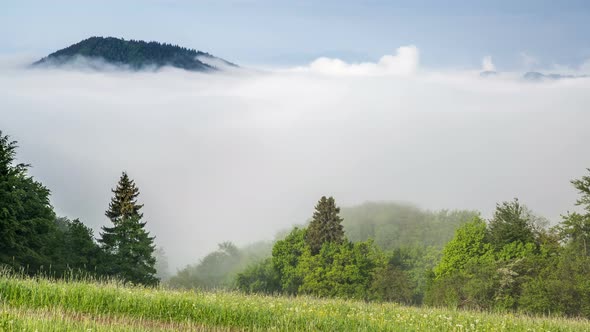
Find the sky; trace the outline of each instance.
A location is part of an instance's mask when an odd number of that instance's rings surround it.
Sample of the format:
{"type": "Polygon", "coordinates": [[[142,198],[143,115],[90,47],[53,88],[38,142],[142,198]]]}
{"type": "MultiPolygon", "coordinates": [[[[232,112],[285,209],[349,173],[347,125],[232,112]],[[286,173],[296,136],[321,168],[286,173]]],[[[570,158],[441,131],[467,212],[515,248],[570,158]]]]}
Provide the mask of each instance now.
{"type": "Polygon", "coordinates": [[[487,4],[415,2],[405,4],[377,1],[352,3],[325,1],[197,1],[165,0],[81,2],[77,1],[30,2],[25,0],[2,5],[0,21],[0,130],[19,142],[18,160],[32,164],[31,174],[52,190],[52,204],[59,215],[80,219],[98,232],[108,221],[103,215],[121,172],[126,170],[139,186],[148,228],[168,253],[173,268],[194,262],[226,240],[240,245],[273,238],[277,232],[306,221],[312,214],[314,205],[322,195],[333,195],[340,206],[351,206],[370,201],[407,201],[426,209],[475,209],[489,218],[497,203],[517,197],[536,213],[556,224],[564,213],[575,209],[576,192],[568,181],[583,175],[590,162],[587,150],[590,96],[590,55],[585,34],[590,20],[583,2],[562,2],[557,6],[545,1],[487,4]],[[134,72],[98,63],[102,71],[84,69],[84,61],[62,68],[31,68],[26,66],[33,60],[91,35],[107,35],[170,42],[203,50],[246,66],[210,75],[167,68],[157,71],[134,72]],[[522,79],[524,70],[567,73],[581,77],[532,82],[522,79]],[[482,70],[496,70],[500,74],[490,77],[479,76],[482,70]]]}
{"type": "Polygon", "coordinates": [[[40,57],[91,36],[108,36],[168,42],[205,51],[243,65],[290,65],[307,63],[321,56],[335,57],[348,61],[373,61],[403,45],[416,45],[422,52],[422,66],[461,68],[478,66],[484,56],[491,56],[498,70],[549,68],[555,65],[577,67],[590,57],[587,35],[590,30],[590,4],[586,1],[523,0],[519,1],[439,1],[429,0],[407,1],[356,1],[328,0],[324,1],[244,0],[169,0],[91,1],[69,0],[39,1],[3,1],[0,12],[0,54],[24,54],[40,57]]]}

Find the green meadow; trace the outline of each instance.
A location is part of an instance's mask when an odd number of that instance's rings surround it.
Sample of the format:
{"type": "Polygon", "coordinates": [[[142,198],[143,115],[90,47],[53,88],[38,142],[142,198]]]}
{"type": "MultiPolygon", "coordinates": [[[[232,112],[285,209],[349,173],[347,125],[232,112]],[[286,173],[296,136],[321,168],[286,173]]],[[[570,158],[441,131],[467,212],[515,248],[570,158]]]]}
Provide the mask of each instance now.
{"type": "Polygon", "coordinates": [[[247,295],[231,292],[209,292],[173,291],[164,289],[127,286],[114,282],[72,281],[56,281],[40,278],[16,277],[5,275],[0,278],[0,331],[146,331],[177,330],[198,331],[210,330],[227,331],[263,331],[270,330],[293,331],[585,331],[590,330],[590,322],[586,320],[528,316],[505,313],[493,313],[406,306],[390,303],[373,303],[336,299],[318,299],[302,296],[294,298],[285,296],[247,295]]]}

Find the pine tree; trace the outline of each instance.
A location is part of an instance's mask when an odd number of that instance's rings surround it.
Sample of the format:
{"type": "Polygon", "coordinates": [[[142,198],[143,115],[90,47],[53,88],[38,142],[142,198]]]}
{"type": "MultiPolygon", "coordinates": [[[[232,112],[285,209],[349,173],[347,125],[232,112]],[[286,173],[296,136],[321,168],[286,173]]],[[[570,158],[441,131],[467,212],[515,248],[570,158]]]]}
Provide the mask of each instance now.
{"type": "Polygon", "coordinates": [[[114,195],[105,214],[112,221],[113,227],[103,227],[100,242],[107,256],[106,272],[129,282],[150,285],[157,284],[154,253],[155,249],[154,240],[145,229],[146,223],[141,221],[143,215],[140,211],[143,206],[137,202],[139,191],[134,182],[124,171],[116,187],[113,191],[114,195]]]}
{"type": "Polygon", "coordinates": [[[344,239],[344,232],[342,223],[343,219],[339,216],[340,208],[335,205],[335,201],[333,197],[326,198],[324,195],[315,207],[315,211],[311,222],[307,231],[306,239],[311,249],[313,254],[318,254],[324,242],[330,242],[341,243],[344,239]]]}

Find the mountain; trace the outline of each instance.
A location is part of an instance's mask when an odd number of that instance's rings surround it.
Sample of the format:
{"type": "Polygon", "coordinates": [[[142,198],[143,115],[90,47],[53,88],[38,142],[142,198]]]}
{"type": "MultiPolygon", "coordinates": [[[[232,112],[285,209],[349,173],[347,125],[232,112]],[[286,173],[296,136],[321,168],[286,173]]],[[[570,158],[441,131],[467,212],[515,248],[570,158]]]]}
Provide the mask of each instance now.
{"type": "MultiPolygon", "coordinates": [[[[55,65],[59,66],[76,63],[79,59],[102,60],[108,64],[125,66],[133,70],[150,69],[156,69],[167,66],[193,71],[207,72],[219,70],[225,67],[237,67],[236,65],[207,53],[165,43],[128,40],[111,37],[92,37],[53,53],[33,64],[34,66],[47,65],[55,65]]],[[[91,67],[99,68],[89,62],[91,67]]]]}
{"type": "Polygon", "coordinates": [[[480,77],[485,77],[483,78],[489,77],[493,77],[498,75],[499,74],[495,71],[484,71],[480,72],[480,77]]]}
{"type": "Polygon", "coordinates": [[[551,74],[545,74],[538,72],[528,72],[523,75],[523,79],[525,80],[532,81],[555,80],[570,78],[585,78],[589,76],[585,75],[577,75],[551,74]]]}

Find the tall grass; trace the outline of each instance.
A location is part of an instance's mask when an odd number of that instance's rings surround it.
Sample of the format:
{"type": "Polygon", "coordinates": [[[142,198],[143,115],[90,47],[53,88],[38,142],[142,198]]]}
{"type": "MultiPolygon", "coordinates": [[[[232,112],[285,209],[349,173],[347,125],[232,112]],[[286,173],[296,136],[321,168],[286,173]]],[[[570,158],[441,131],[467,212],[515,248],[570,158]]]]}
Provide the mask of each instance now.
{"type": "MultiPolygon", "coordinates": [[[[317,299],[306,297],[296,298],[250,295],[222,292],[215,293],[185,292],[137,287],[127,287],[115,282],[60,281],[0,275],[0,300],[6,308],[19,311],[22,319],[24,310],[61,312],[63,317],[103,317],[103,321],[126,322],[117,327],[148,330],[153,327],[164,329],[168,326],[175,326],[176,330],[221,327],[243,330],[333,331],[576,331],[590,331],[590,323],[586,320],[531,317],[439,309],[406,307],[395,304],[366,303],[357,301],[317,299]]],[[[80,321],[70,319],[60,323],[66,326],[80,321]]]]}

